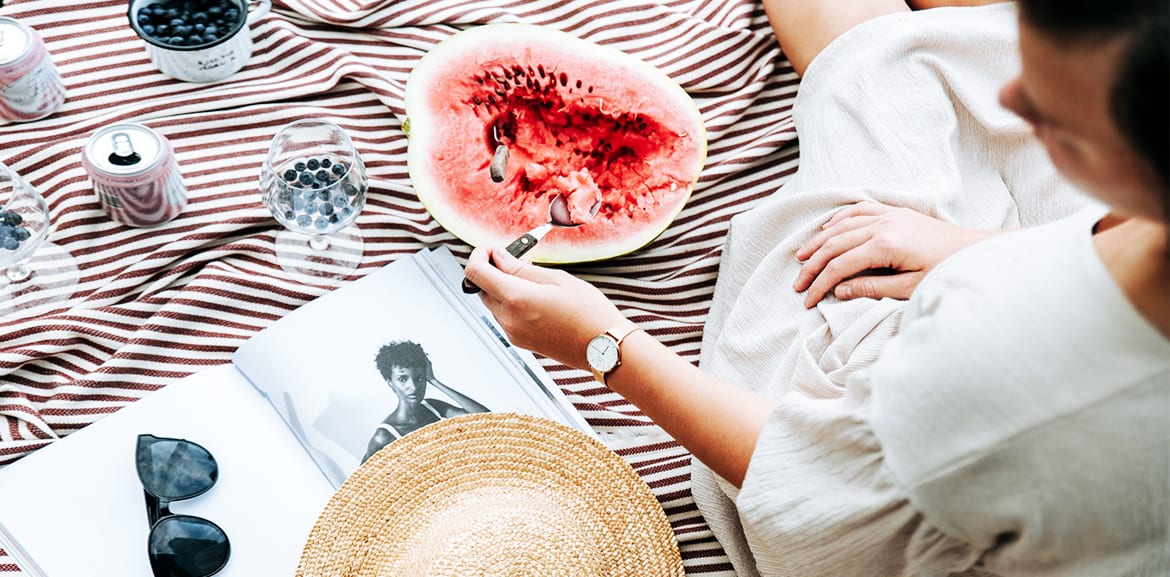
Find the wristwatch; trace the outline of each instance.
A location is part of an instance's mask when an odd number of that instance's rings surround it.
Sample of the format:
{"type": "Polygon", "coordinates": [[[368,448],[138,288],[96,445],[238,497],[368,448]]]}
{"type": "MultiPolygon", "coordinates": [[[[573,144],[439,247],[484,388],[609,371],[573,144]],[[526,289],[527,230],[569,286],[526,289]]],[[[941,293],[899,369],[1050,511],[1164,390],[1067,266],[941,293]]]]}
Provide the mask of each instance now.
{"type": "Polygon", "coordinates": [[[641,328],[631,323],[622,325],[612,328],[590,340],[586,353],[587,361],[594,377],[604,385],[608,386],[606,381],[608,374],[621,365],[620,345],[628,336],[641,328]]]}

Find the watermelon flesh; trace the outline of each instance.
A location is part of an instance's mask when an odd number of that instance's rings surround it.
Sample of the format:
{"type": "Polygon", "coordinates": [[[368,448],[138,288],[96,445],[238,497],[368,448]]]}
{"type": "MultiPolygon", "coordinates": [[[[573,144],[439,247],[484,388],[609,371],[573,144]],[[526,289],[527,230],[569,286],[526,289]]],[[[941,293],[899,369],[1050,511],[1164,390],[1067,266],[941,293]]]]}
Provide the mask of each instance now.
{"type": "Polygon", "coordinates": [[[410,122],[409,165],[413,186],[426,207],[441,225],[473,245],[506,243],[522,233],[549,220],[549,204],[557,194],[566,197],[571,218],[584,226],[559,229],[548,235],[530,255],[538,262],[577,262],[607,258],[636,250],[660,234],[684,206],[702,167],[706,145],[702,122],[692,101],[673,81],[652,67],[615,50],[603,48],[562,33],[527,25],[501,24],[469,29],[442,43],[419,62],[407,85],[407,112],[410,122]],[[500,144],[508,148],[502,181],[493,181],[490,167],[500,144]],[[599,203],[599,209],[591,219],[591,208],[599,203]]]}

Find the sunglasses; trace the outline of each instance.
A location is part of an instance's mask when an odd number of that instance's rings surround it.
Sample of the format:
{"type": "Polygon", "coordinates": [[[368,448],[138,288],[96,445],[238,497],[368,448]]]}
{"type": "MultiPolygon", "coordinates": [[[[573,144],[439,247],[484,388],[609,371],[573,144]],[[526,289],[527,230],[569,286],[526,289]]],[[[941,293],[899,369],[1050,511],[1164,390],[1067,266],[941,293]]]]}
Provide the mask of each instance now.
{"type": "Polygon", "coordinates": [[[220,571],[227,563],[230,553],[230,545],[226,533],[213,522],[196,516],[171,513],[169,507],[172,502],[196,497],[208,491],[217,481],[219,467],[210,452],[196,443],[181,439],[164,438],[141,433],[137,440],[136,458],[137,472],[144,489],[148,517],[151,527],[148,539],[148,556],[155,577],[208,577],[220,571]]]}

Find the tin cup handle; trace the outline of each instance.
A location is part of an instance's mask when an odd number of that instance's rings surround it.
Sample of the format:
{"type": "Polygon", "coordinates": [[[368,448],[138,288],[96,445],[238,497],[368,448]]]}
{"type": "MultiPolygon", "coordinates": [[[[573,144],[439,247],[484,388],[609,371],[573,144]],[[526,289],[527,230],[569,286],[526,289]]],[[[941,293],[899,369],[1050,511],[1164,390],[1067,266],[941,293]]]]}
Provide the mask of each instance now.
{"type": "Polygon", "coordinates": [[[268,14],[271,8],[271,0],[247,0],[249,14],[248,15],[247,20],[249,24],[253,24],[258,20],[268,14]]]}

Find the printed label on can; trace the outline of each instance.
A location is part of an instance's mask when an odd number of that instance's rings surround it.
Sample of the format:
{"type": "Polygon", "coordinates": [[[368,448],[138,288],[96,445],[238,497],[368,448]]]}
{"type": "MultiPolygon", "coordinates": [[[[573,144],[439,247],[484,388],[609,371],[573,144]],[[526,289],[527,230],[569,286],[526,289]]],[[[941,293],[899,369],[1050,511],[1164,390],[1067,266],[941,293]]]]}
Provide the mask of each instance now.
{"type": "Polygon", "coordinates": [[[12,19],[0,17],[0,42],[5,53],[13,58],[0,67],[0,117],[15,121],[35,120],[53,113],[61,106],[65,98],[65,88],[61,78],[51,60],[39,35],[32,29],[12,19]]]}

